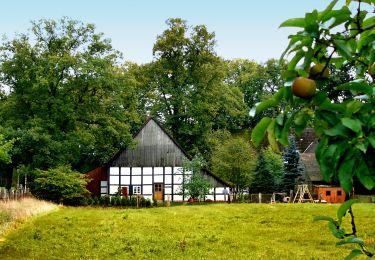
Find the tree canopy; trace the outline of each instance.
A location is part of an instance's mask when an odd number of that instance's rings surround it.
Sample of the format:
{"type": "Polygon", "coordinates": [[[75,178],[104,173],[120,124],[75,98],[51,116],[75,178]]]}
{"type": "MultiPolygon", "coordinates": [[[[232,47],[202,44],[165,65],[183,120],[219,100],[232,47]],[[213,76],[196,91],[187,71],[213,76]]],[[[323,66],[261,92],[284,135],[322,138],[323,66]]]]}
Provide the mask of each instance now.
{"type": "Polygon", "coordinates": [[[240,129],[243,123],[243,119],[246,115],[246,108],[243,102],[243,95],[239,87],[229,86],[224,83],[227,69],[226,64],[214,51],[215,42],[214,33],[208,31],[205,25],[194,26],[190,29],[184,20],[177,18],[167,20],[168,27],[162,34],[158,36],[153,48],[155,61],[143,67],[148,78],[144,83],[149,92],[146,103],[150,105],[150,114],[158,118],[167,128],[183,147],[194,153],[205,149],[205,138],[211,130],[222,129],[240,129]]]}
{"type": "Polygon", "coordinates": [[[71,164],[74,169],[84,171],[107,161],[119,148],[127,146],[131,141],[131,131],[141,123],[136,111],[134,86],[126,79],[118,65],[121,55],[113,49],[109,40],[103,38],[103,34],[95,32],[95,26],[64,18],[59,21],[43,20],[32,23],[31,35],[23,34],[3,43],[0,48],[0,85],[9,91],[0,100],[0,118],[2,122],[4,138],[8,140],[15,139],[12,151],[12,165],[29,165],[33,168],[46,169],[60,165],[71,164]]]}
{"type": "Polygon", "coordinates": [[[244,190],[248,190],[253,180],[257,159],[257,153],[248,141],[240,137],[231,137],[225,140],[221,140],[212,152],[211,163],[213,171],[219,175],[220,177],[229,182],[234,184],[234,190],[235,194],[242,194],[244,190]]]}

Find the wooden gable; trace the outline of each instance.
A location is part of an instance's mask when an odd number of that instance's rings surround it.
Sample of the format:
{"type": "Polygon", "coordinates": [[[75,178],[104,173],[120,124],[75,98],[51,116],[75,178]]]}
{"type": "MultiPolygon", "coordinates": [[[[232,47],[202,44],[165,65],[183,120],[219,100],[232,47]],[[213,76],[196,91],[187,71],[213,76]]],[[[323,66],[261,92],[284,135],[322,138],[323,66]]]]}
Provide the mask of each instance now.
{"type": "Polygon", "coordinates": [[[320,170],[319,165],[317,161],[314,153],[303,153],[299,156],[301,156],[301,160],[304,165],[305,169],[305,178],[307,181],[316,182],[322,182],[323,180],[323,178],[320,172],[320,170]]]}
{"type": "Polygon", "coordinates": [[[151,118],[149,118],[138,134],[135,135],[134,139],[137,144],[133,147],[124,149],[117,154],[110,164],[110,166],[133,167],[169,167],[182,166],[184,158],[188,159],[189,157],[173,138],[161,127],[158,122],[151,118]]]}

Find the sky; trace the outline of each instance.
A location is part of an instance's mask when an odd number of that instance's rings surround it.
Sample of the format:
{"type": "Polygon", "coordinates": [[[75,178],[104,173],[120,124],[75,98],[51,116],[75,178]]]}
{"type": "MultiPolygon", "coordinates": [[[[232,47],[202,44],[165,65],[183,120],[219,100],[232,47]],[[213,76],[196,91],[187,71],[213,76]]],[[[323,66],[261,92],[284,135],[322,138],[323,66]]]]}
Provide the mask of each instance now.
{"type": "Polygon", "coordinates": [[[98,32],[103,32],[106,38],[110,38],[114,48],[122,52],[125,60],[135,62],[140,64],[152,61],[152,48],[157,36],[167,29],[165,22],[168,18],[181,18],[187,21],[190,26],[205,24],[210,32],[215,32],[217,44],[216,49],[217,54],[225,59],[244,58],[262,62],[272,58],[279,58],[288,43],[288,35],[296,31],[288,28],[278,28],[281,22],[289,18],[303,17],[306,12],[310,12],[315,9],[322,10],[329,4],[329,0],[168,0],[65,0],[61,1],[45,0],[1,0],[2,12],[0,19],[0,35],[5,35],[9,39],[13,38],[16,33],[26,33],[31,25],[29,21],[43,19],[59,19],[65,16],[82,22],[95,24],[98,32]]]}

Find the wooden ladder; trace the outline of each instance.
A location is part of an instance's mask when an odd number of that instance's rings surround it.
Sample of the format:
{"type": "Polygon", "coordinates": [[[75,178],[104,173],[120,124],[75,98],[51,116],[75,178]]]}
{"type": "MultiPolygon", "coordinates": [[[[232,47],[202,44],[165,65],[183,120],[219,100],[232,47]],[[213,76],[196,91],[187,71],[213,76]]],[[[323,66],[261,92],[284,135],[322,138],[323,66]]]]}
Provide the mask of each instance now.
{"type": "Polygon", "coordinates": [[[299,195],[298,201],[296,202],[301,203],[305,201],[309,201],[313,203],[314,203],[314,201],[308,188],[308,185],[306,184],[301,184],[303,185],[298,185],[298,188],[296,194],[293,201],[294,204],[296,200],[299,195]],[[308,195],[308,199],[305,199],[304,197],[306,193],[308,195]]]}

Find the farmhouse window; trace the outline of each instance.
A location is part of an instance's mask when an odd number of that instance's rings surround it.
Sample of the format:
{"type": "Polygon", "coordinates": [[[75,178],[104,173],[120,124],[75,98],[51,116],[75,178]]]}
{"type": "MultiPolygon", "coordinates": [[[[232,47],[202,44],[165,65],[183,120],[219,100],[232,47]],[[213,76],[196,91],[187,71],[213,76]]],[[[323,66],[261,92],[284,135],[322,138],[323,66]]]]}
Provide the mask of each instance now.
{"type": "Polygon", "coordinates": [[[340,190],[337,191],[337,196],[341,196],[342,195],[342,191],[340,190]]]}
{"type": "Polygon", "coordinates": [[[133,186],[133,194],[137,195],[135,194],[141,194],[141,186],[133,186]]]}
{"type": "Polygon", "coordinates": [[[161,192],[162,190],[162,184],[155,184],[155,192],[161,192]]]}
{"type": "Polygon", "coordinates": [[[326,196],[331,196],[331,191],[326,191],[326,196]]]}

